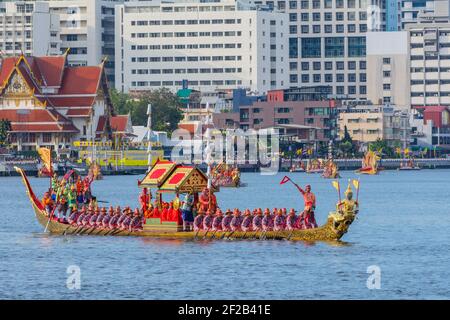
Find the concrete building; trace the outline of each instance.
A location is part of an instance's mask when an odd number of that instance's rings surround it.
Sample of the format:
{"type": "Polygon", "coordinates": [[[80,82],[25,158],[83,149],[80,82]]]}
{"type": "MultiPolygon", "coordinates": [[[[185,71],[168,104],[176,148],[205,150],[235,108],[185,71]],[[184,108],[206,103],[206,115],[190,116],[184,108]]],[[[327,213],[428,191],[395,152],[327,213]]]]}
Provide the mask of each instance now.
{"type": "Polygon", "coordinates": [[[273,88],[283,88],[288,86],[288,15],[256,7],[240,1],[224,0],[216,2],[188,1],[184,2],[154,1],[128,2],[116,8],[116,56],[117,62],[115,87],[123,92],[148,90],[163,87],[176,91],[182,87],[184,80],[188,80],[189,88],[203,91],[226,90],[237,88],[244,88],[249,91],[264,93],[273,88]]]}
{"type": "Polygon", "coordinates": [[[343,106],[339,108],[338,124],[339,130],[339,136],[343,139],[346,128],[353,140],[365,145],[374,142],[378,139],[384,140],[392,146],[401,146],[405,147],[409,145],[410,139],[409,113],[404,110],[399,110],[390,105],[372,105],[368,103],[364,105],[359,104],[343,106]]]}
{"type": "Polygon", "coordinates": [[[366,77],[366,41],[365,34],[369,31],[382,31],[386,29],[386,0],[313,0],[291,1],[254,1],[275,7],[289,14],[289,86],[293,87],[327,85],[332,86],[332,95],[348,98],[365,98],[367,93],[366,77]]]}
{"type": "Polygon", "coordinates": [[[52,55],[60,54],[60,39],[59,16],[54,14],[50,13],[48,4],[44,2],[34,2],[16,1],[14,2],[4,2],[0,3],[0,52],[4,55],[18,55],[23,53],[29,56],[33,55],[37,56],[52,55]]]}
{"type": "Polygon", "coordinates": [[[115,56],[114,43],[115,45],[114,36],[115,31],[114,26],[115,5],[123,3],[124,0],[50,0],[49,3],[51,12],[59,15],[60,19],[61,39],[61,48],[62,52],[70,48],[70,53],[68,56],[68,63],[73,66],[81,66],[98,65],[106,56],[105,69],[107,79],[113,87],[114,81],[115,56]]]}
{"type": "Polygon", "coordinates": [[[401,31],[401,0],[386,0],[386,31],[401,31]]]}
{"type": "Polygon", "coordinates": [[[408,43],[408,36],[407,32],[379,32],[367,34],[367,99],[378,104],[395,104],[398,108],[409,109],[410,105],[410,95],[408,43]]]}
{"type": "Polygon", "coordinates": [[[450,5],[448,0],[401,0],[401,12],[400,23],[402,30],[406,30],[408,25],[417,23],[419,21],[425,21],[444,22],[448,21],[449,17],[450,5]]]}
{"type": "Polygon", "coordinates": [[[240,129],[244,130],[253,129],[278,128],[287,134],[296,136],[296,142],[321,143],[327,143],[330,138],[333,125],[333,112],[334,105],[333,101],[324,101],[257,101],[250,105],[241,105],[238,112],[217,113],[213,115],[213,121],[216,128],[221,129],[240,129]]]}
{"type": "Polygon", "coordinates": [[[431,106],[450,106],[450,23],[420,23],[406,27],[409,37],[409,48],[411,95],[411,108],[421,108],[431,106]]]}

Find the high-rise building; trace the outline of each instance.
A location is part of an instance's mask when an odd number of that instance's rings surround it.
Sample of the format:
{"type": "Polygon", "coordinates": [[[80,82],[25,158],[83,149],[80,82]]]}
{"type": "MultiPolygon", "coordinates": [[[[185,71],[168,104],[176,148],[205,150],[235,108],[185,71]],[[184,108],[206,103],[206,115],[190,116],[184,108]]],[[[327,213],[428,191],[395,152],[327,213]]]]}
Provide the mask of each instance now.
{"type": "Polygon", "coordinates": [[[400,31],[401,29],[401,0],[386,0],[386,31],[400,31]]]}
{"type": "Polygon", "coordinates": [[[60,15],[61,41],[61,51],[71,48],[67,59],[70,66],[80,66],[97,65],[106,57],[105,70],[108,81],[113,85],[114,81],[115,54],[114,45],[114,23],[115,5],[123,3],[123,0],[49,0],[50,9],[52,13],[60,15]]]}
{"type": "Polygon", "coordinates": [[[35,55],[33,56],[55,55],[60,54],[60,39],[59,16],[50,13],[48,4],[44,2],[34,2],[17,1],[13,2],[6,2],[0,3],[0,50],[3,55],[18,55],[23,53],[28,56],[35,55]]]}
{"type": "Polygon", "coordinates": [[[244,88],[250,91],[262,93],[274,88],[283,88],[288,86],[288,15],[261,7],[231,0],[208,2],[198,0],[182,2],[162,1],[151,1],[129,2],[116,7],[116,88],[123,92],[148,90],[164,87],[176,91],[187,83],[182,80],[187,80],[189,88],[202,91],[223,90],[238,88],[244,88]]]}
{"type": "Polygon", "coordinates": [[[356,105],[344,106],[340,108],[338,121],[339,129],[339,136],[344,138],[345,130],[349,133],[353,140],[357,141],[363,144],[369,144],[378,140],[378,139],[386,141],[390,146],[394,146],[400,143],[405,147],[409,145],[410,136],[409,133],[410,129],[408,120],[409,114],[406,110],[399,110],[390,105],[356,105]]]}
{"type": "Polygon", "coordinates": [[[409,91],[409,67],[408,44],[407,32],[401,31],[395,32],[373,32],[367,34],[367,85],[368,89],[366,98],[376,104],[395,104],[398,108],[409,109],[410,104],[409,91]]]}
{"type": "Polygon", "coordinates": [[[402,2],[400,11],[401,15],[400,19],[400,23],[402,30],[405,30],[409,24],[414,24],[419,21],[426,22],[426,21],[443,22],[447,21],[449,19],[450,9],[450,4],[449,0],[398,0],[402,2]]]}
{"type": "Polygon", "coordinates": [[[365,36],[368,31],[375,31],[386,30],[386,0],[312,0],[290,1],[265,1],[254,1],[265,4],[288,13],[289,29],[289,86],[296,87],[307,86],[328,85],[332,86],[332,94],[348,98],[365,98],[367,93],[366,76],[366,40],[365,36]]]}
{"type": "Polygon", "coordinates": [[[429,106],[445,106],[450,107],[450,23],[420,23],[406,27],[409,37],[409,48],[411,91],[411,107],[416,108],[421,108],[429,106]]]}

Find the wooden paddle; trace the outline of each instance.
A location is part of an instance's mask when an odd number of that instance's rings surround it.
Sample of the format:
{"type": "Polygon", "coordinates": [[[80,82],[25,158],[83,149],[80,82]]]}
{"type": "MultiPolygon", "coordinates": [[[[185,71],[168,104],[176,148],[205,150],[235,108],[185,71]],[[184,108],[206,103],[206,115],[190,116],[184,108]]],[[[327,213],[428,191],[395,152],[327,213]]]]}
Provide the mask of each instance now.
{"type": "Polygon", "coordinates": [[[208,228],[206,232],[203,237],[203,241],[205,239],[207,235],[211,228],[208,228]]]}

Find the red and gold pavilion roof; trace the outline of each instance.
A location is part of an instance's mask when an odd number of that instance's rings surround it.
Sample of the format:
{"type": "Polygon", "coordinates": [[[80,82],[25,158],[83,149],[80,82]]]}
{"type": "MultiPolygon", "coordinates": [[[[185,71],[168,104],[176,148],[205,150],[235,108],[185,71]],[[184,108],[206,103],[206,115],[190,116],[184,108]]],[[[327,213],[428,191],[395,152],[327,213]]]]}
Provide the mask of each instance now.
{"type": "Polygon", "coordinates": [[[150,171],[146,175],[143,180],[139,182],[139,187],[144,188],[156,188],[162,192],[173,192],[186,193],[191,191],[196,192],[201,192],[208,184],[208,178],[203,172],[203,171],[196,167],[183,165],[174,163],[174,162],[162,160],[158,160],[150,171]]]}
{"type": "Polygon", "coordinates": [[[138,185],[143,188],[159,188],[162,184],[169,176],[173,172],[177,165],[176,163],[169,161],[162,160],[158,160],[150,171],[146,175],[143,180],[138,185]]]}
{"type": "Polygon", "coordinates": [[[173,192],[186,193],[191,191],[196,192],[200,192],[208,185],[208,180],[205,174],[199,169],[195,167],[178,165],[174,171],[171,174],[164,182],[160,188],[160,191],[167,192],[173,192]]]}

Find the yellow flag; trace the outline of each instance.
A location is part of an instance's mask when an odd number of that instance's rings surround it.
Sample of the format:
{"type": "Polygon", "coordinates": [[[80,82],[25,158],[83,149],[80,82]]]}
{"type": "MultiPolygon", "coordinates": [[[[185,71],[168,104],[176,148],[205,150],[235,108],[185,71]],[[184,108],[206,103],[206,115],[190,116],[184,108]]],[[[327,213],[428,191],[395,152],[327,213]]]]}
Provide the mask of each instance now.
{"type": "Polygon", "coordinates": [[[411,152],[410,151],[407,147],[404,151],[404,154],[407,155],[411,152]]]}
{"type": "Polygon", "coordinates": [[[401,148],[397,147],[396,149],[396,153],[399,154],[403,153],[402,152],[401,148]]]}
{"type": "Polygon", "coordinates": [[[359,189],[359,181],[355,179],[352,180],[354,181],[352,181],[355,188],[358,189],[359,189]]]}
{"type": "Polygon", "coordinates": [[[42,160],[44,167],[50,172],[52,172],[51,159],[51,150],[47,148],[38,148],[38,153],[40,156],[42,160]]]}
{"type": "Polygon", "coordinates": [[[307,151],[308,155],[311,155],[312,153],[312,149],[308,149],[307,151]]]}
{"type": "Polygon", "coordinates": [[[300,149],[298,149],[296,153],[298,154],[296,155],[302,155],[303,150],[302,149],[301,147],[300,149]]]}
{"type": "Polygon", "coordinates": [[[339,182],[335,180],[334,181],[333,179],[332,184],[335,189],[339,191],[340,187],[339,186],[339,182]]]}

